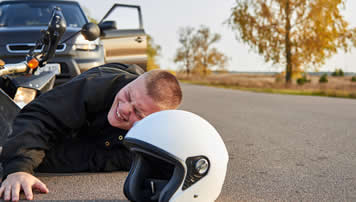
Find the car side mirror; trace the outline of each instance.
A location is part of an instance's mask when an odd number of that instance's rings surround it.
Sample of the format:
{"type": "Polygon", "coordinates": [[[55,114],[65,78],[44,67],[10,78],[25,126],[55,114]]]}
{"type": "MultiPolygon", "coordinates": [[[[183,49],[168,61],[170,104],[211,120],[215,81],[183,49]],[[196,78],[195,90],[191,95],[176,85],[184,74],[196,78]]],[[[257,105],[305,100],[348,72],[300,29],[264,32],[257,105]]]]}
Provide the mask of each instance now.
{"type": "Polygon", "coordinates": [[[115,29],[113,30],[117,29],[117,25],[115,21],[105,21],[101,23],[100,22],[99,27],[101,31],[107,30],[111,30],[115,29]]]}
{"type": "Polygon", "coordinates": [[[87,23],[82,27],[81,32],[82,36],[83,35],[86,40],[93,41],[97,39],[100,35],[101,31],[98,25],[94,23],[87,23]]]}

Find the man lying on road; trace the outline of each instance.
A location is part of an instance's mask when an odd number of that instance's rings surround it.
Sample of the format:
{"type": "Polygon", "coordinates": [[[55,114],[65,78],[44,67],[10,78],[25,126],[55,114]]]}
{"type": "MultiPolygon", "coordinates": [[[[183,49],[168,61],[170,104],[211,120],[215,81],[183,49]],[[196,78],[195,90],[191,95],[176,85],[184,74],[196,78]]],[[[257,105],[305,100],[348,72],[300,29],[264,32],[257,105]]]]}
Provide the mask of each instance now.
{"type": "Polygon", "coordinates": [[[168,72],[160,70],[154,70],[140,75],[138,72],[143,70],[134,65],[128,66],[121,64],[108,64],[90,70],[78,76],[69,82],[54,89],[40,96],[35,100],[23,108],[14,121],[13,126],[13,132],[4,146],[1,157],[4,172],[3,181],[0,190],[0,196],[7,200],[18,201],[21,188],[24,192],[27,200],[33,200],[32,188],[37,189],[47,194],[48,190],[45,184],[32,175],[34,171],[45,172],[65,172],[130,170],[131,158],[129,151],[121,144],[126,133],[133,125],[137,121],[154,112],[170,109],[175,109],[181,104],[182,94],[177,78],[168,72]]]}

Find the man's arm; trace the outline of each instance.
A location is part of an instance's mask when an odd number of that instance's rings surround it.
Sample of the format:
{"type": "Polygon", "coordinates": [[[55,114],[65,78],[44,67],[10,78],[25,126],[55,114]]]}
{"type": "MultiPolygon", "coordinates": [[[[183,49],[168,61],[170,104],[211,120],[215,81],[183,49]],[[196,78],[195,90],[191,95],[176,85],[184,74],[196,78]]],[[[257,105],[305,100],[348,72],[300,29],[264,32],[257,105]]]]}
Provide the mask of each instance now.
{"type": "Polygon", "coordinates": [[[86,79],[78,79],[69,84],[62,86],[42,95],[28,105],[24,107],[14,120],[13,127],[13,131],[4,146],[1,156],[3,167],[4,177],[11,173],[18,172],[22,172],[33,173],[33,171],[41,162],[45,155],[45,151],[50,149],[57,139],[63,136],[69,135],[82,126],[85,121],[86,114],[85,103],[87,98],[85,89],[86,87],[86,79]]]}
{"type": "Polygon", "coordinates": [[[85,91],[87,80],[83,78],[74,81],[67,85],[61,87],[42,95],[23,109],[18,115],[14,121],[13,126],[13,132],[4,146],[1,157],[3,168],[3,180],[0,190],[0,197],[3,196],[4,200],[11,200],[15,201],[19,200],[19,195],[21,188],[25,193],[26,199],[31,200],[33,197],[32,189],[38,189],[46,194],[48,190],[45,184],[32,175],[34,170],[42,161],[45,155],[45,151],[50,149],[60,136],[68,135],[81,126],[85,120],[86,112],[85,105],[87,92],[85,91]]]}

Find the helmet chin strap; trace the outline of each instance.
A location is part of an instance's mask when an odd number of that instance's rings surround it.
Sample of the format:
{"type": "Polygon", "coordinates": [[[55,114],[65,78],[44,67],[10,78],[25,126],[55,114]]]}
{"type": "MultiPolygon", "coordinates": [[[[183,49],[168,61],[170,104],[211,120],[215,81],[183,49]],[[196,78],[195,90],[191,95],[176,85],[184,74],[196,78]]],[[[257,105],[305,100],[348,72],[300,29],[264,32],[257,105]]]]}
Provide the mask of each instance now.
{"type": "Polygon", "coordinates": [[[151,191],[151,195],[150,200],[154,201],[158,201],[160,195],[163,188],[167,185],[168,181],[169,180],[153,179],[148,179],[145,181],[145,185],[146,189],[151,191]]]}
{"type": "Polygon", "coordinates": [[[150,181],[151,190],[152,194],[155,194],[155,186],[154,181],[150,181]]]}

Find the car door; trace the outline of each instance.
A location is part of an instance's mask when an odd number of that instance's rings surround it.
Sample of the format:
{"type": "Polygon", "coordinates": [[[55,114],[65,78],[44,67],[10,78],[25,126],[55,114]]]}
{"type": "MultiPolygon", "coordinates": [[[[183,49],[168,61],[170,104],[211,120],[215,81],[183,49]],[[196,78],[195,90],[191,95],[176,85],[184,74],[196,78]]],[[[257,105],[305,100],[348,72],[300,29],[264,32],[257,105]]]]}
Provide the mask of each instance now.
{"type": "Polygon", "coordinates": [[[105,51],[105,63],[118,62],[128,64],[138,64],[146,70],[147,56],[146,51],[147,45],[147,41],[145,32],[143,26],[142,15],[141,11],[140,6],[133,5],[119,4],[115,4],[108,12],[104,17],[99,24],[104,24],[108,22],[110,23],[114,22],[116,25],[116,29],[111,29],[102,31],[102,36],[100,37],[103,43],[105,51]]]}

